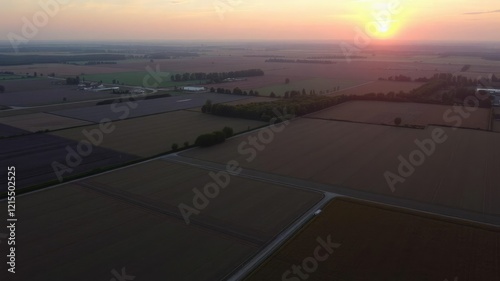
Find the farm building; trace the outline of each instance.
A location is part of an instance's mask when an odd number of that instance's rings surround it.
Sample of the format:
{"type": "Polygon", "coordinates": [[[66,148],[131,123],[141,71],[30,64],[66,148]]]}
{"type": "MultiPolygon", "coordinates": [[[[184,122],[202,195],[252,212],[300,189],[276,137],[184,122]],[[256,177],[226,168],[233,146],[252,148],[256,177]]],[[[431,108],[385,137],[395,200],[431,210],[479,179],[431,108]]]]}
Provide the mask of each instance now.
{"type": "Polygon", "coordinates": [[[184,91],[197,92],[204,91],[206,90],[205,87],[199,87],[187,86],[182,88],[184,91]]]}
{"type": "Polygon", "coordinates": [[[492,100],[492,105],[495,106],[500,106],[500,89],[484,88],[478,88],[477,87],[476,92],[482,91],[486,91],[490,96],[492,100]]]}

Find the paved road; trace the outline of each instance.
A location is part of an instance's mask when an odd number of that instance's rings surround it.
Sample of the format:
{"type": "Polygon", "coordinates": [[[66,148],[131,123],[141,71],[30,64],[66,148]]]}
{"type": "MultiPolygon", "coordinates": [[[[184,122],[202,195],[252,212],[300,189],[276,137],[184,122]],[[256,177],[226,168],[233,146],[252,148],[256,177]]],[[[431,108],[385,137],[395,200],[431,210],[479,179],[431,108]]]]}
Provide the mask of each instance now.
{"type": "Polygon", "coordinates": [[[126,118],[131,118],[167,112],[192,108],[203,106],[208,99],[215,103],[222,103],[239,100],[253,98],[249,96],[244,96],[230,95],[211,93],[198,93],[192,94],[147,100],[139,100],[135,102],[124,102],[113,106],[109,105],[104,105],[64,110],[49,112],[56,115],[58,115],[98,123],[105,118],[110,119],[114,121],[126,118]]]}
{"type": "MultiPolygon", "coordinates": [[[[330,185],[304,180],[248,169],[243,169],[239,176],[242,177],[277,184],[285,185],[297,188],[334,193],[343,196],[406,209],[445,217],[486,224],[500,227],[500,217],[481,213],[435,205],[412,200],[395,197],[363,191],[337,185],[330,185]]],[[[171,154],[162,157],[163,160],[197,167],[209,170],[219,171],[225,169],[225,165],[221,164],[197,159],[184,157],[177,154],[171,154]]]]}
{"type": "Polygon", "coordinates": [[[327,192],[329,193],[325,193],[325,197],[308,211],[308,212],[304,214],[298,219],[289,227],[283,231],[278,235],[262,250],[255,256],[250,260],[245,262],[245,264],[235,269],[227,280],[232,281],[241,280],[249,274],[255,269],[269,257],[277,250],[295,233],[304,225],[311,219],[315,216],[315,212],[325,206],[329,201],[338,196],[339,195],[331,193],[327,192]]]}
{"type": "MultiPolygon", "coordinates": [[[[311,219],[316,211],[320,209],[335,197],[347,197],[354,198],[385,205],[397,207],[413,211],[417,211],[449,218],[460,219],[466,221],[471,221],[496,226],[500,226],[500,217],[470,212],[462,210],[433,205],[410,200],[381,195],[339,186],[335,186],[317,183],[248,169],[243,169],[238,176],[255,180],[276,184],[286,185],[295,188],[318,191],[323,191],[325,195],[323,199],[290,226],[278,235],[255,256],[248,260],[233,271],[227,278],[231,281],[242,280],[269,257],[311,219]]],[[[225,170],[225,165],[221,164],[197,159],[184,157],[177,154],[171,154],[160,158],[166,161],[187,165],[208,170],[217,171],[225,170]]]]}

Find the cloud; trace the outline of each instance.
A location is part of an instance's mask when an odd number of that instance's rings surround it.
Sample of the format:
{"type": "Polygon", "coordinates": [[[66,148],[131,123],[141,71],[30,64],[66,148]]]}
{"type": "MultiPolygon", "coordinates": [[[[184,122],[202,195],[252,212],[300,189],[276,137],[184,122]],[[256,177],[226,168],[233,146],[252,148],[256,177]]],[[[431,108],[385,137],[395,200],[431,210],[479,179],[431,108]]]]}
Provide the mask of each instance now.
{"type": "Polygon", "coordinates": [[[493,11],[477,12],[469,12],[463,14],[465,15],[472,15],[487,14],[496,13],[500,13],[500,10],[493,10],[493,11]]]}

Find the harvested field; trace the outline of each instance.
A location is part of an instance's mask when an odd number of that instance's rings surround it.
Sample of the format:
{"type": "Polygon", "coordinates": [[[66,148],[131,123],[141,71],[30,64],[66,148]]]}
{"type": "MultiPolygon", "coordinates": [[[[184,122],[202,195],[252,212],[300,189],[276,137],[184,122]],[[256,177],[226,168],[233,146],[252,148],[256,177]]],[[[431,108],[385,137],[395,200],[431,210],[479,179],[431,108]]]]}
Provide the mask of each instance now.
{"type": "Polygon", "coordinates": [[[32,114],[28,114],[0,118],[0,124],[10,125],[23,130],[34,132],[49,130],[57,130],[66,128],[86,125],[90,125],[90,122],[68,118],[45,113],[36,113],[32,114]]]}
{"type": "Polygon", "coordinates": [[[118,84],[124,83],[125,85],[140,86],[154,85],[160,87],[172,87],[177,86],[192,85],[202,83],[205,81],[193,81],[175,82],[171,81],[170,76],[176,73],[170,72],[155,72],[155,75],[158,75],[157,79],[161,79],[161,82],[158,83],[155,79],[149,72],[145,71],[135,71],[133,72],[104,73],[98,74],[88,74],[84,76],[87,81],[101,81],[106,84],[112,84],[113,80],[118,80],[118,84]],[[144,82],[146,77],[152,77],[147,80],[146,85],[144,82]]]}
{"type": "MultiPolygon", "coordinates": [[[[398,117],[402,119],[402,125],[413,125],[426,126],[431,124],[435,125],[454,126],[456,121],[446,123],[445,114],[448,110],[453,110],[452,106],[412,103],[401,103],[377,101],[353,101],[345,103],[336,106],[307,116],[311,118],[352,121],[365,123],[395,125],[394,120],[398,117]]],[[[488,130],[490,109],[480,108],[470,114],[469,118],[464,118],[460,127],[488,130]]]]}
{"type": "MultiPolygon", "coordinates": [[[[93,170],[134,160],[138,158],[125,153],[122,153],[99,147],[93,146],[89,155],[84,157],[78,157],[78,142],[46,134],[31,134],[29,135],[16,137],[0,140],[0,167],[16,166],[16,186],[18,190],[31,186],[53,180],[57,180],[57,175],[52,165],[57,162],[62,165],[56,170],[61,173],[63,177],[74,176],[85,172],[89,172],[93,170]],[[61,168],[63,164],[65,168],[61,168]]],[[[0,192],[7,191],[7,174],[3,172],[0,178],[0,192]]],[[[83,148],[83,152],[87,153],[87,148],[83,148]]],[[[77,141],[83,140],[87,140],[83,138],[77,141]]]]}
{"type": "MultiPolygon", "coordinates": [[[[322,194],[233,177],[226,189],[221,189],[219,196],[210,200],[210,204],[197,215],[192,215],[190,225],[185,224],[178,207],[179,202],[192,205],[194,187],[200,188],[212,181],[208,171],[169,163],[159,160],[138,165],[21,197],[23,207],[17,211],[17,216],[24,218],[17,231],[17,241],[24,247],[19,247],[16,255],[18,264],[32,264],[17,272],[14,280],[72,280],[76,278],[83,280],[108,280],[113,277],[112,270],[120,272],[123,267],[129,275],[148,280],[160,280],[166,277],[171,280],[221,280],[258,251],[271,239],[321,199],[322,194]]],[[[7,208],[6,201],[1,201],[0,208],[7,208]]],[[[1,243],[2,251],[7,244],[1,243]]]]}
{"type": "MultiPolygon", "coordinates": [[[[101,146],[126,153],[144,157],[149,157],[170,151],[172,143],[177,143],[181,148],[186,140],[192,145],[200,134],[209,133],[213,131],[220,130],[226,126],[232,127],[235,133],[263,126],[265,122],[232,118],[220,117],[199,112],[185,111],[176,111],[167,113],[114,122],[113,124],[115,128],[112,133],[105,135],[101,146]]],[[[91,131],[99,128],[99,125],[89,125],[91,126],[82,127],[54,132],[53,135],[78,141],[85,138],[83,131],[91,131]]]]}
{"type": "Polygon", "coordinates": [[[113,98],[117,96],[109,92],[100,92],[78,91],[76,86],[60,85],[53,85],[52,82],[60,80],[48,79],[31,79],[29,83],[20,80],[1,82],[5,87],[5,92],[0,95],[0,105],[23,107],[66,103],[97,99],[109,98],[113,98]]]}
{"type": "Polygon", "coordinates": [[[249,144],[249,137],[253,136],[259,139],[259,132],[230,139],[225,144],[206,149],[198,149],[185,152],[180,155],[224,164],[229,160],[235,160],[247,168],[326,184],[343,186],[347,188],[434,204],[487,214],[500,215],[500,207],[497,203],[500,199],[500,191],[498,187],[498,170],[500,170],[500,147],[496,144],[500,142],[500,134],[488,132],[464,129],[445,128],[429,126],[425,130],[344,122],[307,119],[299,119],[292,122],[280,133],[274,134],[273,140],[258,151],[249,144]],[[398,168],[404,159],[409,162],[409,154],[420,149],[415,142],[433,138],[435,132],[446,140],[440,144],[435,143],[435,151],[428,156],[424,156],[424,162],[416,162],[420,166],[412,166],[415,170],[410,175],[406,174],[402,181],[393,184],[394,192],[385,177],[386,171],[399,176],[398,168]],[[256,158],[251,161],[247,160],[255,151],[256,158]]]}
{"type": "Polygon", "coordinates": [[[335,199],[326,206],[321,214],[248,277],[246,281],[257,280],[299,280],[297,272],[292,272],[292,265],[300,266],[300,271],[308,276],[308,280],[477,280],[489,281],[500,279],[500,247],[497,242],[500,238],[500,229],[469,223],[462,223],[441,218],[373,204],[365,204],[355,200],[335,199]],[[328,249],[328,240],[335,244],[328,249]],[[309,257],[320,257],[322,261],[311,258],[305,261],[309,257]],[[319,238],[323,240],[325,244],[318,243],[319,238]],[[318,246],[320,250],[315,254],[318,246]]]}
{"type": "Polygon", "coordinates": [[[384,93],[393,92],[398,93],[402,91],[404,92],[408,92],[424,84],[420,82],[406,82],[384,81],[376,81],[371,83],[367,83],[357,87],[353,87],[348,89],[337,92],[334,94],[345,95],[362,95],[370,93],[384,93]]]}
{"type": "Polygon", "coordinates": [[[320,78],[315,78],[317,79],[312,79],[296,81],[292,81],[288,84],[285,84],[283,79],[278,85],[274,85],[258,89],[259,93],[262,95],[269,96],[273,92],[279,96],[283,96],[286,91],[302,91],[302,89],[306,89],[306,94],[309,94],[311,90],[315,90],[317,94],[334,92],[338,86],[341,90],[350,88],[359,85],[366,83],[366,81],[360,81],[340,80],[320,78]]]}
{"type": "MultiPolygon", "coordinates": [[[[119,67],[111,67],[114,65],[98,65],[88,66],[82,65],[60,64],[36,64],[30,65],[8,66],[4,66],[1,68],[6,70],[21,74],[37,72],[38,75],[43,74],[46,76],[54,72],[56,76],[67,75],[75,76],[84,74],[97,73],[104,73],[123,72],[132,71],[137,69],[137,67],[131,67],[127,64],[122,64],[118,62],[119,67]]],[[[147,64],[142,62],[142,69],[139,70],[144,70],[147,64]]]]}
{"type": "Polygon", "coordinates": [[[8,137],[12,136],[25,134],[29,134],[31,132],[26,131],[16,127],[11,126],[8,124],[1,123],[1,120],[0,122],[0,138],[3,137],[8,137]]]}
{"type": "Polygon", "coordinates": [[[215,103],[222,103],[250,98],[247,96],[242,96],[208,93],[199,93],[197,94],[188,94],[164,98],[160,98],[151,100],[139,100],[135,102],[127,102],[73,109],[55,111],[50,113],[58,115],[97,123],[104,119],[119,120],[174,111],[203,106],[208,99],[215,103]]]}
{"type": "MultiPolygon", "coordinates": [[[[234,101],[226,102],[223,104],[234,105],[241,105],[253,103],[269,102],[276,101],[276,99],[274,98],[264,97],[258,96],[260,97],[250,97],[246,99],[238,100],[234,101]]],[[[200,107],[197,107],[188,109],[186,110],[197,112],[201,112],[202,108],[201,105],[200,107]]]]}

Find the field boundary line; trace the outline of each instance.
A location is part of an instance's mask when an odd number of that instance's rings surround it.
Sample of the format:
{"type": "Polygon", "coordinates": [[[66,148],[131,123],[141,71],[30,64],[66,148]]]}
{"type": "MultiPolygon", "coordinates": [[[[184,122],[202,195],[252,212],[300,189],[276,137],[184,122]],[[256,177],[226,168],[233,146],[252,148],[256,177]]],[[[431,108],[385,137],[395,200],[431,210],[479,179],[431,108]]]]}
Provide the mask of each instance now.
{"type": "MultiPolygon", "coordinates": [[[[80,187],[110,197],[128,204],[168,216],[183,222],[185,220],[180,213],[169,210],[152,204],[157,202],[148,199],[149,203],[143,200],[132,198],[138,196],[136,195],[122,190],[118,191],[114,188],[110,187],[97,187],[95,182],[90,183],[82,181],[74,184],[80,187]]],[[[191,219],[192,223],[197,226],[217,233],[221,233],[226,235],[246,242],[252,245],[257,246],[263,245],[266,242],[261,240],[223,227],[212,225],[197,219],[191,219]]]]}
{"type": "MultiPolygon", "coordinates": [[[[237,176],[245,177],[257,180],[308,190],[314,190],[318,192],[328,192],[339,196],[352,198],[414,211],[459,220],[496,227],[500,227],[500,216],[492,214],[487,214],[440,205],[432,204],[404,198],[402,198],[345,187],[338,185],[332,185],[315,182],[254,170],[242,167],[242,172],[237,176]]],[[[161,158],[164,160],[194,166],[208,170],[214,170],[224,169],[224,165],[207,161],[171,154],[161,158]]]]}

